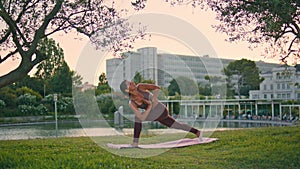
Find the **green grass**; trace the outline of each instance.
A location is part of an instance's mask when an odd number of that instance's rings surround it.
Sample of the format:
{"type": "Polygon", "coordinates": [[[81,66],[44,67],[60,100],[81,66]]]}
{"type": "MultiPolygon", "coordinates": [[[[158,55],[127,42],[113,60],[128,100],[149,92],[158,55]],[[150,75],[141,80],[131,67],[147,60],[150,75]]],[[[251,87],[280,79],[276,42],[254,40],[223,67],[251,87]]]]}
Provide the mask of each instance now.
{"type": "MultiPolygon", "coordinates": [[[[284,169],[300,168],[300,126],[292,127],[277,127],[237,130],[231,131],[214,132],[211,137],[217,137],[221,140],[213,143],[173,149],[167,151],[163,150],[157,155],[146,158],[134,158],[124,157],[123,154],[130,155],[157,153],[160,150],[151,150],[131,149],[115,150],[104,148],[95,143],[101,140],[118,140],[122,142],[119,137],[102,137],[91,139],[87,137],[73,138],[43,139],[8,141],[0,141],[0,168],[22,168],[26,169],[35,168],[51,169],[56,168],[84,169],[103,168],[109,169],[114,168],[170,168],[174,169],[181,168],[206,168],[228,168],[232,169],[237,168],[257,168],[261,169],[272,168],[286,168],[284,169]]],[[[188,135],[188,137],[193,137],[193,135],[188,135]]],[[[146,138],[151,136],[142,136],[146,138]]]]}

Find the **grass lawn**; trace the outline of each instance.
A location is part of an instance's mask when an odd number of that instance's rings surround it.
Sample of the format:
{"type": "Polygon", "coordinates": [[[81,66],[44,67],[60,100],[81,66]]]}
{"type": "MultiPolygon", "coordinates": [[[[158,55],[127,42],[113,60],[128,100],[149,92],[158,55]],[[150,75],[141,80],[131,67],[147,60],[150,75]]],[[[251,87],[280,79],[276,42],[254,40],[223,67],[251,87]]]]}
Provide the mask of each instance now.
{"type": "MultiPolygon", "coordinates": [[[[221,139],[213,143],[198,145],[189,147],[172,149],[148,158],[131,158],[115,154],[128,153],[152,153],[157,150],[126,149],[111,151],[96,144],[93,140],[106,139],[118,139],[116,136],[91,139],[87,137],[74,138],[42,139],[7,141],[0,141],[0,168],[22,168],[26,169],[35,168],[51,169],[58,168],[84,169],[103,168],[111,169],[112,168],[132,168],[136,169],[147,168],[169,168],[176,169],[189,168],[193,169],[198,168],[214,168],[228,168],[232,169],[237,168],[257,168],[261,169],[276,168],[285,169],[300,168],[300,125],[291,127],[274,127],[225,131],[215,131],[211,137],[216,137],[221,139]]],[[[193,137],[193,135],[187,135],[187,137],[193,137]]]]}

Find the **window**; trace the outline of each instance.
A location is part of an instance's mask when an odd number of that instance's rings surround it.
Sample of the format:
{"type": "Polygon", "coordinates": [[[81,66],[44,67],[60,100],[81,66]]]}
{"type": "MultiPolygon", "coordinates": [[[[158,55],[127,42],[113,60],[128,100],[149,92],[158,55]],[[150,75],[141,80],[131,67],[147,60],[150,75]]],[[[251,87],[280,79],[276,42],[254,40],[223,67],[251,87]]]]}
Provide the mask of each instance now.
{"type": "Polygon", "coordinates": [[[264,98],[267,99],[267,94],[264,94],[264,98]]]}
{"type": "Polygon", "coordinates": [[[272,95],[271,93],[271,99],[275,98],[274,97],[273,93],[272,95]]]}
{"type": "Polygon", "coordinates": [[[288,83],[287,85],[287,89],[290,89],[290,85],[288,83]]]}
{"type": "Polygon", "coordinates": [[[267,90],[267,85],[265,83],[264,88],[264,90],[267,90]]]}
{"type": "Polygon", "coordinates": [[[270,87],[271,90],[273,90],[273,84],[271,84],[270,87]]]}
{"type": "Polygon", "coordinates": [[[280,89],[280,84],[277,84],[277,89],[280,89]]]}
{"type": "Polygon", "coordinates": [[[290,99],[290,94],[288,92],[287,97],[287,99],[290,99]]]}
{"type": "Polygon", "coordinates": [[[277,98],[281,98],[281,94],[277,94],[277,98]]]}
{"type": "Polygon", "coordinates": [[[285,89],[285,84],[282,84],[282,89],[285,89]]]}

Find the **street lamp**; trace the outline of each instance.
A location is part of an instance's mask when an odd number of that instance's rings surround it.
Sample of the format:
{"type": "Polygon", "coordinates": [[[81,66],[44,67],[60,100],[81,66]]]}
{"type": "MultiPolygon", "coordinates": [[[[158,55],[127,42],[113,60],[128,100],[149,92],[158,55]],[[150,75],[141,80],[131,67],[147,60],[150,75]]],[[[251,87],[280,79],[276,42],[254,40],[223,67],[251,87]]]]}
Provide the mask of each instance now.
{"type": "Polygon", "coordinates": [[[57,102],[58,98],[57,94],[53,94],[54,103],[55,109],[55,125],[56,135],[56,139],[58,136],[58,130],[57,115],[57,102]]]}

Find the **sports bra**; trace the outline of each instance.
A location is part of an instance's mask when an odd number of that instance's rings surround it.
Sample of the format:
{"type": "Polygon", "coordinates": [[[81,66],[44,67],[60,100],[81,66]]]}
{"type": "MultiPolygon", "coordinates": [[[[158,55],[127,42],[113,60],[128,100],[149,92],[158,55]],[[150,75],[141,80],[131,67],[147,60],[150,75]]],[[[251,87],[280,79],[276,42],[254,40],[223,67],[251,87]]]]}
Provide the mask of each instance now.
{"type": "MultiPolygon", "coordinates": [[[[148,92],[143,91],[139,89],[137,89],[143,96],[145,100],[150,100],[151,96],[152,95],[148,92]]],[[[149,105],[143,102],[142,103],[141,105],[137,104],[134,100],[131,100],[137,107],[143,109],[147,109],[148,106],[149,105]]]]}

